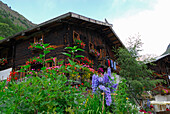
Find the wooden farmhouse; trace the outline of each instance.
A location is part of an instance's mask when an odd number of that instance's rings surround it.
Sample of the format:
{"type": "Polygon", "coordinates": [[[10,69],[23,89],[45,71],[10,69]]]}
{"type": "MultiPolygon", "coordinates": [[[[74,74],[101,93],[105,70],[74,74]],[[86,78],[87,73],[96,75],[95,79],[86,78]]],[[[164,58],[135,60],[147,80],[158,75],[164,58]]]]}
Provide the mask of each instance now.
{"type": "MultiPolygon", "coordinates": [[[[155,58],[157,59],[151,62],[155,65],[153,65],[147,64],[148,67],[155,72],[153,76],[154,81],[156,79],[162,79],[163,81],[163,82],[159,84],[154,88],[153,88],[152,92],[153,90],[155,100],[150,102],[152,103],[150,104],[154,105],[155,109],[156,112],[162,114],[166,114],[167,112],[166,113],[166,108],[170,108],[169,106],[170,104],[170,54],[168,53],[169,54],[165,54],[157,58],[155,58]]],[[[168,112],[169,114],[169,111],[168,112]]]]}
{"type": "MultiPolygon", "coordinates": [[[[18,33],[14,35],[0,41],[0,58],[6,58],[7,62],[3,65],[0,64],[0,76],[2,75],[5,70],[11,68],[9,69],[17,70],[19,69],[21,65],[25,65],[25,62],[30,58],[38,56],[38,55],[43,52],[40,51],[27,49],[30,47],[30,43],[47,43],[51,45],[49,46],[55,48],[55,50],[51,51],[48,55],[47,53],[46,59],[49,59],[51,57],[56,57],[58,61],[59,60],[66,60],[67,58],[66,56],[61,53],[62,52],[63,52],[65,47],[72,46],[74,46],[76,40],[80,40],[85,43],[84,50],[86,51],[79,53],[83,55],[94,61],[94,69],[95,67],[96,69],[99,64],[105,66],[106,66],[107,58],[111,60],[116,61],[115,53],[113,51],[113,47],[115,48],[124,47],[123,43],[120,40],[112,28],[112,25],[106,22],[103,22],[99,21],[80,15],[71,12],[64,14],[53,19],[47,21],[43,23],[37,25],[24,31],[18,33]],[[95,54],[95,56],[90,53],[90,50],[94,50],[98,52],[99,54],[97,57],[95,54]]],[[[47,66],[52,66],[55,64],[50,64],[47,66]]]]}

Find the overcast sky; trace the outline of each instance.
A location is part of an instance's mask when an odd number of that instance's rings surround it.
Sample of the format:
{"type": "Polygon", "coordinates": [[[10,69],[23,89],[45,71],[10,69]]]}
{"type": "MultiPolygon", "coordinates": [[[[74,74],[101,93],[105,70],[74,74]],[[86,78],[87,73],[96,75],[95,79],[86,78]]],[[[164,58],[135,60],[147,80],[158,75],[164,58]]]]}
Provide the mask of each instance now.
{"type": "Polygon", "coordinates": [[[160,55],[165,52],[166,49],[170,42],[170,0],[14,0],[0,0],[9,5],[13,10],[18,12],[34,23],[38,24],[68,12],[72,12],[77,13],[81,15],[102,21],[106,18],[109,23],[113,24],[113,28],[123,43],[126,44],[128,37],[133,36],[137,34],[141,34],[141,39],[143,43],[143,50],[141,54],[151,54],[160,55]]]}

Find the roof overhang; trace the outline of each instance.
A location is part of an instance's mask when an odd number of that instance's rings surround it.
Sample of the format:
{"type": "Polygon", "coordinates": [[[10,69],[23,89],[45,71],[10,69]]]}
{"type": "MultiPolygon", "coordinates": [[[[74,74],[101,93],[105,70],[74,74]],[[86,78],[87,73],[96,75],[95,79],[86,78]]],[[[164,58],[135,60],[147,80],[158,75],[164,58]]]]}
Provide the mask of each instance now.
{"type": "Polygon", "coordinates": [[[15,34],[15,35],[5,38],[7,39],[0,40],[0,43],[2,43],[10,41],[12,39],[14,39],[18,37],[21,38],[23,38],[27,33],[31,33],[31,34],[38,31],[41,31],[41,28],[45,28],[44,29],[57,23],[63,23],[63,22],[75,24],[76,23],[81,26],[82,26],[96,30],[100,31],[104,34],[105,34],[108,39],[110,40],[112,46],[113,45],[117,47],[122,47],[126,48],[125,47],[124,45],[116,34],[114,30],[112,28],[112,24],[111,24],[104,22],[96,20],[80,15],[77,14],[72,12],[68,12],[68,13],[62,15],[47,21],[40,24],[34,26],[28,29],[21,32],[15,34]]]}

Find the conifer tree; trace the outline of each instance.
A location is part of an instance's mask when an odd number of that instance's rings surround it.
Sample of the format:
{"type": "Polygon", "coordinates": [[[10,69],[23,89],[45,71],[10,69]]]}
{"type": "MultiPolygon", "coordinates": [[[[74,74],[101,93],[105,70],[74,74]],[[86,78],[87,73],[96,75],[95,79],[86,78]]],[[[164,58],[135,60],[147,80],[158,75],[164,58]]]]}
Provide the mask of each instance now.
{"type": "MultiPolygon", "coordinates": [[[[120,71],[120,76],[126,79],[127,81],[127,87],[128,87],[127,91],[129,94],[131,98],[140,99],[143,92],[144,91],[149,91],[160,81],[156,80],[152,80],[152,77],[153,71],[147,68],[147,66],[144,61],[139,61],[140,55],[139,56],[139,51],[141,51],[142,41],[141,43],[140,37],[138,34],[137,37],[134,37],[130,38],[129,43],[129,47],[128,45],[127,49],[123,48],[119,48],[118,51],[118,60],[117,60],[119,65],[120,65],[121,70],[120,71]]],[[[130,99],[132,100],[134,99],[130,99]]]]}

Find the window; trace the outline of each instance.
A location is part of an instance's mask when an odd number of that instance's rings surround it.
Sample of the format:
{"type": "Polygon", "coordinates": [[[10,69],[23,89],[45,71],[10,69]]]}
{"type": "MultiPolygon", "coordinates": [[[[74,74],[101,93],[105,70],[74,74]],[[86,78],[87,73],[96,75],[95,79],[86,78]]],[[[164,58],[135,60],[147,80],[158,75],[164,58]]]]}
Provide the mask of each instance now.
{"type": "Polygon", "coordinates": [[[89,43],[89,49],[94,49],[94,44],[90,42],[89,43]]]}
{"type": "Polygon", "coordinates": [[[43,43],[44,37],[43,35],[38,35],[40,36],[34,37],[34,43],[38,42],[39,43],[43,43]]]}
{"type": "Polygon", "coordinates": [[[77,40],[75,39],[80,40],[80,36],[77,32],[73,31],[73,41],[77,40]]]}

